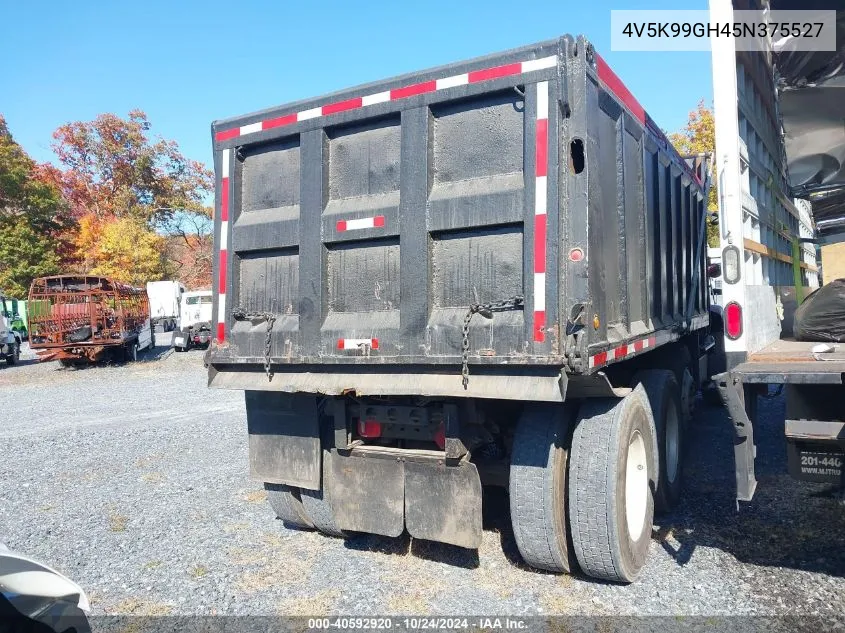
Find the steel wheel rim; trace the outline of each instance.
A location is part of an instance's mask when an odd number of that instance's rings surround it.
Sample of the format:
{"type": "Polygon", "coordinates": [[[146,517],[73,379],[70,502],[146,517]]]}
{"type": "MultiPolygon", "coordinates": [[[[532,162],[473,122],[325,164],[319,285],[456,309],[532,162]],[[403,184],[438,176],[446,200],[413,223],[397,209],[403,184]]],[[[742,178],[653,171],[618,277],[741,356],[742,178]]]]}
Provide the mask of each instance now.
{"type": "Polygon", "coordinates": [[[646,517],[648,493],[648,469],[645,443],[642,435],[638,429],[632,433],[629,443],[626,462],[625,494],[626,512],[626,521],[629,535],[634,542],[639,539],[642,534],[646,517]]]}

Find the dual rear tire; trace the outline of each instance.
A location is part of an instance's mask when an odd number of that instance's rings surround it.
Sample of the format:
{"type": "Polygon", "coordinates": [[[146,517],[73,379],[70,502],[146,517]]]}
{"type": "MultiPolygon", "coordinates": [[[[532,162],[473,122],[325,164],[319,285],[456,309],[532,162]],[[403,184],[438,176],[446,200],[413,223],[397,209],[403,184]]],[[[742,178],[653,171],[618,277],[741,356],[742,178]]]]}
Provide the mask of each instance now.
{"type": "Polygon", "coordinates": [[[516,542],[524,561],[533,567],[556,572],[569,572],[577,566],[587,575],[609,581],[627,583],[634,581],[647,560],[656,502],[664,509],[676,500],[680,490],[681,447],[679,390],[673,372],[654,370],[639,373],[632,393],[621,399],[589,399],[576,406],[527,408],[519,421],[514,438],[509,482],[511,518],[516,542]],[[667,444],[672,446],[669,461],[665,455],[667,444]]]}

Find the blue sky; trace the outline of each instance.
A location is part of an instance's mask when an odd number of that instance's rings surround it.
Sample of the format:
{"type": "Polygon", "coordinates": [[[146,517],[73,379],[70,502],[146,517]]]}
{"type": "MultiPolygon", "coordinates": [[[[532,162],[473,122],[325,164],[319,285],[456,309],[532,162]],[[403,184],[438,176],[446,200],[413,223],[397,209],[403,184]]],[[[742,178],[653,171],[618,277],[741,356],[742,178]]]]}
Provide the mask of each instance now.
{"type": "Polygon", "coordinates": [[[706,0],[632,0],[482,1],[404,0],[295,2],[262,0],[221,1],[69,2],[50,0],[43,2],[4,2],[3,36],[0,40],[0,107],[14,136],[37,161],[54,160],[50,147],[52,130],[67,121],[92,119],[102,111],[124,115],[135,107],[147,112],[154,134],[176,140],[187,156],[211,164],[210,121],[245,113],[395,75],[548,39],[567,33],[586,35],[661,127],[671,132],[682,126],[700,98],[712,100],[709,53],[647,53],[610,51],[610,9],[707,9],[706,0]]]}

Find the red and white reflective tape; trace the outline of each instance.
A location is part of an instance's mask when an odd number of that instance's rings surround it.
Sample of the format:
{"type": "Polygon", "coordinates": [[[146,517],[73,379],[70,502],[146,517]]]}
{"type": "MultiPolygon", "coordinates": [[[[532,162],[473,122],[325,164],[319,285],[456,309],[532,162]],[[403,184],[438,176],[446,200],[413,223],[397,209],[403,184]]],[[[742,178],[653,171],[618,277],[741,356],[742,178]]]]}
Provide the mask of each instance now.
{"type": "Polygon", "coordinates": [[[610,361],[621,360],[647,349],[657,346],[657,337],[653,335],[646,338],[640,339],[590,356],[588,361],[589,369],[606,364],[610,361]]]}
{"type": "Polygon", "coordinates": [[[337,350],[358,350],[362,348],[362,346],[367,346],[374,350],[378,349],[379,343],[377,338],[357,339],[349,338],[337,339],[337,350]]]}
{"type": "Polygon", "coordinates": [[[536,83],[537,97],[536,132],[535,137],[535,209],[533,258],[534,262],[534,305],[533,324],[534,342],[541,342],[545,341],[546,276],[547,191],[548,153],[548,82],[544,81],[536,83]]]}
{"type": "Polygon", "coordinates": [[[351,220],[338,220],[336,224],[336,230],[339,232],[371,228],[377,228],[384,227],[385,223],[385,218],[382,214],[372,217],[355,219],[351,220]]]}
{"type": "Polygon", "coordinates": [[[225,339],[227,274],[228,254],[229,208],[229,165],[231,150],[224,150],[221,154],[221,171],[222,177],[220,191],[220,222],[218,264],[218,305],[217,328],[217,339],[221,344],[225,339]]]}
{"type": "Polygon", "coordinates": [[[326,116],[375,104],[403,99],[418,95],[458,86],[467,85],[555,67],[557,63],[557,55],[543,58],[523,61],[475,71],[406,86],[360,97],[356,97],[306,110],[256,122],[216,133],[215,138],[218,142],[323,116],[326,116]]]}

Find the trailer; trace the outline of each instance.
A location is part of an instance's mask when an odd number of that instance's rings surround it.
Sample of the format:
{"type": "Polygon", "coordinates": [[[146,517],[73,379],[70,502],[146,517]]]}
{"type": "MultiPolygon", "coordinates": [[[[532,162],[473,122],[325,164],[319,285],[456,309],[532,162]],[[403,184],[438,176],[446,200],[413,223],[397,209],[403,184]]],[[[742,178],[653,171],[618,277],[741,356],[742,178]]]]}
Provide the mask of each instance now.
{"type": "MultiPolygon", "coordinates": [[[[783,430],[787,447],[783,469],[799,480],[845,487],[845,343],[819,347],[819,342],[794,340],[792,318],[796,306],[820,283],[815,246],[845,241],[845,139],[841,126],[845,111],[840,94],[845,62],[842,51],[794,51],[787,41],[761,41],[760,52],[738,51],[730,38],[712,38],[717,169],[719,186],[722,312],[711,323],[725,353],[711,355],[711,375],[732,420],[735,436],[734,449],[737,501],[752,501],[757,485],[754,463],[757,452],[754,438],[759,398],[782,392],[786,402],[783,430]]],[[[710,0],[711,20],[731,21],[733,9],[762,8],[755,1],[710,0]]],[[[804,3],[795,0],[771,0],[769,9],[805,9],[804,3]]],[[[837,8],[837,42],[845,39],[845,11],[837,8]]]]}
{"type": "Polygon", "coordinates": [[[177,281],[155,281],[146,283],[146,289],[150,304],[150,311],[154,329],[160,324],[164,332],[174,331],[179,323],[182,296],[185,291],[185,286],[177,281]]]}
{"type": "Polygon", "coordinates": [[[212,291],[208,290],[186,291],[181,298],[181,306],[180,310],[181,316],[179,328],[173,334],[173,346],[176,352],[184,352],[194,348],[207,349],[212,339],[212,291]]]}
{"type": "Polygon", "coordinates": [[[481,540],[482,485],[509,489],[511,522],[521,557],[532,567],[563,573],[577,566],[590,577],[632,582],[647,558],[654,511],[667,511],[678,499],[682,477],[686,426],[713,339],[708,332],[709,295],[705,278],[706,160],[682,160],[652,119],[585,38],[567,37],[379,82],[212,124],[216,179],[214,293],[215,341],[206,356],[210,387],[245,390],[251,477],[263,482],[279,519],[341,537],[351,532],[401,535],[477,549],[481,540]]]}
{"type": "Polygon", "coordinates": [[[40,361],[58,360],[65,366],[94,362],[107,357],[117,360],[137,360],[139,351],[155,347],[155,336],[151,324],[148,298],[145,290],[127,285],[105,277],[89,275],[60,275],[34,279],[30,288],[29,299],[30,347],[37,352],[40,361]]]}

